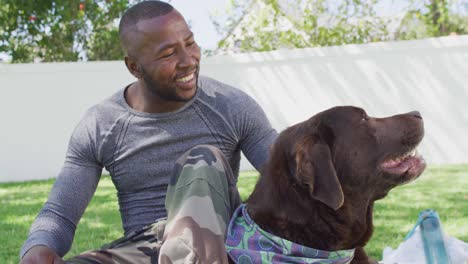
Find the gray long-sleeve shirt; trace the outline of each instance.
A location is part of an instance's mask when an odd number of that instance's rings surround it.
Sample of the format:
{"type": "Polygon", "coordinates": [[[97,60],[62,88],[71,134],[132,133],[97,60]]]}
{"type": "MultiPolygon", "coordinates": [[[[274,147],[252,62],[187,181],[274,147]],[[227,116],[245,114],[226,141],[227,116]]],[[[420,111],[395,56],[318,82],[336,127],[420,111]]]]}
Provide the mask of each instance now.
{"type": "Polygon", "coordinates": [[[240,90],[206,77],[200,76],[196,96],[182,108],[174,112],[157,114],[134,111],[125,101],[123,89],[104,101],[89,109],[71,136],[65,161],[45,205],[33,223],[29,235],[20,252],[21,258],[33,245],[47,245],[61,256],[65,255],[71,246],[77,224],[96,189],[103,167],[109,171],[117,192],[123,226],[126,234],[143,227],[166,215],[164,204],[167,185],[176,159],[192,147],[201,144],[208,144],[220,148],[229,161],[235,175],[238,175],[240,156],[241,151],[258,170],[267,159],[269,147],[276,138],[277,133],[271,126],[262,110],[253,99],[240,90]]]}

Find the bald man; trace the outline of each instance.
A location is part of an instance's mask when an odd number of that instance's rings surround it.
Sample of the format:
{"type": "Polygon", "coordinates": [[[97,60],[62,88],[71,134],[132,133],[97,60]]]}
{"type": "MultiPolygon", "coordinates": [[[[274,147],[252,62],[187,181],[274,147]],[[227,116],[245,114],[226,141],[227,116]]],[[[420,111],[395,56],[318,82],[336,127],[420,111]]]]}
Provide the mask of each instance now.
{"type": "Polygon", "coordinates": [[[119,26],[121,44],[126,52],[125,63],[129,71],[137,80],[88,110],[72,134],[64,163],[45,205],[33,223],[29,235],[20,252],[21,263],[63,263],[62,258],[71,247],[76,227],[96,189],[103,167],[108,170],[116,188],[125,236],[100,249],[88,251],[69,259],[67,263],[200,263],[226,263],[227,259],[223,244],[227,222],[240,201],[236,187],[241,151],[256,168],[260,169],[267,159],[269,147],[278,135],[256,102],[242,91],[207,77],[199,76],[200,50],[182,15],[169,4],[158,1],[145,1],[135,5],[124,13],[119,26]]]}

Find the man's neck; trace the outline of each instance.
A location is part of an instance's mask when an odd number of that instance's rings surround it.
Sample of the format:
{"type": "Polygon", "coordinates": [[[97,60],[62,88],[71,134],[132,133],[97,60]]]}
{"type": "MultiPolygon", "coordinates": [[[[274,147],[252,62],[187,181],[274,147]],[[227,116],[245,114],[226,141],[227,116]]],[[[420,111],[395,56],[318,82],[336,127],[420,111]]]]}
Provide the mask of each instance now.
{"type": "Polygon", "coordinates": [[[162,113],[173,112],[179,109],[184,106],[188,102],[182,102],[170,101],[164,100],[157,96],[151,93],[144,88],[140,82],[135,82],[128,87],[125,92],[125,98],[129,106],[133,109],[140,112],[151,113],[162,113]]]}

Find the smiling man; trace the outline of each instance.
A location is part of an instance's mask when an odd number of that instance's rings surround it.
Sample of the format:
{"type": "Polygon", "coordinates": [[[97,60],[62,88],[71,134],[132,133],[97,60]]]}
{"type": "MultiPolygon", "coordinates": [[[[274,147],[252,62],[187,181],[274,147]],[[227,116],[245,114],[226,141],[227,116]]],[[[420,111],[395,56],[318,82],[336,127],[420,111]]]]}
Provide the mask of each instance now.
{"type": "Polygon", "coordinates": [[[119,29],[122,45],[126,52],[125,63],[129,71],[138,80],[88,110],[72,134],[65,161],[46,203],[32,225],[29,235],[21,251],[22,263],[63,263],[62,258],[71,247],[76,227],[96,189],[103,168],[107,169],[117,190],[120,210],[125,236],[100,249],[88,251],[69,259],[68,263],[220,263],[227,262],[224,246],[226,224],[240,201],[236,187],[241,151],[257,169],[261,168],[267,159],[269,147],[275,139],[277,134],[256,102],[242,91],[207,77],[199,76],[200,50],[182,15],[170,5],[159,1],[146,1],[137,4],[126,11],[121,20],[119,29]]]}
{"type": "Polygon", "coordinates": [[[163,16],[151,17],[133,22],[132,17],[139,15],[129,10],[129,19],[123,18],[120,27],[121,42],[127,51],[125,62],[129,70],[139,81],[130,86],[127,92],[127,99],[132,108],[139,111],[152,113],[171,112],[182,107],[196,95],[200,56],[200,49],[196,43],[193,35],[180,13],[174,10],[163,16]]]}

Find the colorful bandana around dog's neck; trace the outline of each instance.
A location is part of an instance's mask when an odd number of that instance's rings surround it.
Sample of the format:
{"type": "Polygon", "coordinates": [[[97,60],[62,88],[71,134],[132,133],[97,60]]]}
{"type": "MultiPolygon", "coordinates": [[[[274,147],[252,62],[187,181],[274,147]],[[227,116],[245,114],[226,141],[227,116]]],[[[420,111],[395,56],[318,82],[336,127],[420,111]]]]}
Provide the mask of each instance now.
{"type": "Polygon", "coordinates": [[[354,255],[354,249],[335,251],[324,251],[306,247],[276,236],[265,231],[255,224],[248,214],[246,205],[242,204],[236,210],[229,224],[227,232],[227,238],[225,244],[226,249],[230,257],[237,263],[253,263],[257,264],[276,263],[327,264],[345,264],[350,263],[354,255]]]}

